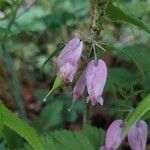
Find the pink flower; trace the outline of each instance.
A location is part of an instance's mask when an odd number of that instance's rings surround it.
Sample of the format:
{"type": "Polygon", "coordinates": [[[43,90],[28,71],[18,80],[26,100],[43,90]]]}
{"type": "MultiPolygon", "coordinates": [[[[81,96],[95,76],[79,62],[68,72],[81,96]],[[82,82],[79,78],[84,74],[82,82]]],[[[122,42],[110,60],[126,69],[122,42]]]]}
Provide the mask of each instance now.
{"type": "Polygon", "coordinates": [[[102,96],[101,98],[103,92],[103,88],[104,88],[107,76],[107,68],[105,62],[103,60],[99,59],[96,65],[94,61],[95,60],[91,60],[88,64],[86,72],[86,78],[87,88],[89,96],[87,100],[91,100],[92,104],[93,105],[94,105],[98,102],[102,105],[103,105],[103,101],[102,96]]]}
{"type": "Polygon", "coordinates": [[[81,75],[75,85],[73,91],[73,99],[74,101],[78,99],[83,93],[86,86],[86,80],[85,75],[85,71],[83,71],[81,75]]]}
{"type": "Polygon", "coordinates": [[[128,141],[130,146],[132,150],[146,150],[146,146],[147,136],[148,129],[147,125],[145,121],[142,120],[140,121],[135,125],[131,128],[128,134],[128,141]]]}
{"type": "Polygon", "coordinates": [[[59,73],[63,76],[64,80],[67,80],[68,79],[71,83],[73,79],[73,77],[77,69],[77,65],[75,64],[70,63],[72,62],[66,62],[68,63],[63,63],[65,64],[61,66],[59,70],[59,73]]]}
{"type": "Polygon", "coordinates": [[[77,66],[79,61],[81,57],[83,47],[83,43],[79,38],[75,38],[71,40],[68,43],[63,49],[61,53],[58,58],[57,63],[58,68],[59,72],[65,80],[70,80],[68,81],[72,82],[74,75],[75,74],[77,70],[77,66]]]}
{"type": "Polygon", "coordinates": [[[115,150],[119,147],[122,142],[123,139],[121,138],[122,136],[122,129],[123,121],[121,120],[114,120],[116,121],[112,122],[107,131],[106,136],[105,145],[104,150],[115,150]]]}

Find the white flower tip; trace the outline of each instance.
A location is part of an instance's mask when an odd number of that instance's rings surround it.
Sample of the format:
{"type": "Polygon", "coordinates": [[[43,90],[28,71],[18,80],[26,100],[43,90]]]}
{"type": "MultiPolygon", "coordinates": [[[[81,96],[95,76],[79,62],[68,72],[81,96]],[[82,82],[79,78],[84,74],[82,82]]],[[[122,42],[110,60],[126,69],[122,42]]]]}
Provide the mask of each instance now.
{"type": "Polygon", "coordinates": [[[72,77],[71,79],[67,79],[72,83],[73,81],[72,77]]]}
{"type": "Polygon", "coordinates": [[[105,146],[101,146],[99,150],[105,150],[105,146]]]}
{"type": "Polygon", "coordinates": [[[102,97],[101,96],[99,100],[98,98],[98,104],[99,102],[102,106],[104,101],[102,97]]]}
{"type": "Polygon", "coordinates": [[[90,99],[89,95],[86,100],[86,103],[89,103],[90,99]]]}

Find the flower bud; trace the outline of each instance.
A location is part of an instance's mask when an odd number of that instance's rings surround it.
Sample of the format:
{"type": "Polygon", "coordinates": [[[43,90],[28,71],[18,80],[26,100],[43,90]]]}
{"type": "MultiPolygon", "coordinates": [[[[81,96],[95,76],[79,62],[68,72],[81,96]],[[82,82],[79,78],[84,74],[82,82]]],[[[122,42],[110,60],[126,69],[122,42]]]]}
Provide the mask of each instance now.
{"type": "Polygon", "coordinates": [[[121,120],[117,120],[113,122],[112,122],[107,131],[106,136],[105,145],[104,150],[115,150],[119,147],[122,142],[123,138],[122,140],[122,129],[123,121],[121,120]]]}
{"type": "Polygon", "coordinates": [[[86,86],[86,80],[85,75],[85,71],[83,71],[75,85],[73,91],[73,99],[74,101],[78,99],[82,94],[83,93],[86,86]]]}
{"type": "Polygon", "coordinates": [[[105,62],[103,60],[99,59],[96,65],[94,60],[91,60],[88,64],[86,72],[86,79],[88,94],[89,94],[88,101],[91,100],[92,104],[93,105],[94,105],[98,102],[102,105],[103,105],[103,101],[102,96],[101,98],[103,92],[103,88],[104,88],[107,76],[107,68],[105,62]]]}
{"type": "Polygon", "coordinates": [[[147,125],[145,121],[142,120],[140,121],[129,130],[128,137],[128,141],[130,146],[132,150],[146,150],[146,146],[147,136],[148,129],[147,125]]]}
{"type": "Polygon", "coordinates": [[[69,80],[71,83],[73,79],[73,77],[77,69],[77,67],[79,60],[80,60],[83,47],[83,43],[79,38],[75,38],[68,42],[68,43],[63,49],[61,53],[58,58],[57,63],[58,69],[60,73],[65,80],[69,80]]]}

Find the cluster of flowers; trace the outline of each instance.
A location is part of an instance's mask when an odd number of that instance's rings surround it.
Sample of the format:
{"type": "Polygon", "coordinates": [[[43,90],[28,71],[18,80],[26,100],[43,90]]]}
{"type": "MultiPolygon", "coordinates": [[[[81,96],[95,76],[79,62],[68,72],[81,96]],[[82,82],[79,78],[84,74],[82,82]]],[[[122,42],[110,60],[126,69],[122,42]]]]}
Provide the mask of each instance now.
{"type": "MultiPolygon", "coordinates": [[[[87,98],[87,102],[91,101],[92,105],[96,105],[94,104],[99,103],[103,106],[103,101],[102,97],[103,89],[104,88],[107,76],[107,68],[105,62],[100,59],[96,61],[94,60],[89,61],[88,65],[87,66],[81,74],[73,89],[73,97],[74,101],[77,100],[84,92],[86,85],[89,96],[87,98]]],[[[83,47],[83,43],[79,38],[75,38],[71,40],[70,40],[64,48],[58,58],[57,64],[58,70],[60,74],[66,82],[67,80],[71,82],[72,82],[75,74],[78,68],[78,65],[81,58],[83,47]]],[[[128,133],[128,141],[130,146],[132,150],[146,150],[147,132],[148,128],[146,123],[142,120],[132,127],[128,133]]],[[[105,146],[102,147],[101,150],[115,150],[119,147],[123,140],[122,133],[123,125],[123,121],[121,120],[117,120],[113,122],[112,123],[108,129],[106,135],[105,146]]]]}
{"type": "MultiPolygon", "coordinates": [[[[101,104],[102,106],[103,102],[102,96],[103,88],[104,88],[107,76],[107,68],[105,62],[102,60],[100,59],[95,62],[95,60],[91,60],[86,67],[79,78],[73,90],[73,99],[75,100],[79,98],[83,93],[86,86],[87,86],[87,90],[89,95],[87,99],[87,101],[90,101],[91,100],[92,105],[95,105],[97,102],[101,104]]],[[[57,65],[59,73],[61,74],[64,79],[65,80],[69,80],[71,83],[77,70],[78,65],[81,58],[83,47],[83,43],[79,38],[75,38],[71,40],[70,40],[66,46],[63,49],[61,53],[58,58],[57,65]]]]}
{"type": "MultiPolygon", "coordinates": [[[[95,105],[97,102],[101,104],[102,106],[103,102],[102,96],[103,88],[104,88],[107,76],[107,68],[105,62],[102,60],[100,59],[96,61],[95,60],[91,60],[86,67],[79,78],[73,90],[73,97],[74,101],[78,99],[83,93],[86,86],[87,86],[87,90],[89,95],[87,99],[87,102],[91,100],[92,105],[95,105]]],[[[67,44],[63,49],[61,53],[58,58],[57,64],[58,70],[60,74],[64,79],[65,81],[67,80],[71,82],[73,81],[73,78],[77,70],[79,62],[81,58],[83,47],[83,43],[79,38],[75,38],[71,40],[67,43],[67,44]]]]}
{"type": "MultiPolygon", "coordinates": [[[[147,137],[148,127],[145,121],[141,120],[131,128],[128,133],[128,141],[131,149],[134,150],[146,150],[146,145],[147,137]]],[[[104,146],[99,150],[115,150],[119,147],[123,140],[124,139],[122,135],[122,130],[124,125],[122,120],[115,120],[109,127],[106,134],[105,146],[104,146]]]]}

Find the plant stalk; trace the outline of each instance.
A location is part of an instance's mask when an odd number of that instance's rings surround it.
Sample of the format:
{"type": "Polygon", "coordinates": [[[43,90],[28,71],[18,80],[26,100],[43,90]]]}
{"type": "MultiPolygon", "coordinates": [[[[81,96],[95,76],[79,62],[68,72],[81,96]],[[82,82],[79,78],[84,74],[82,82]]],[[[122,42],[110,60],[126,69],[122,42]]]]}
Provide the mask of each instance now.
{"type": "MultiPolygon", "coordinates": [[[[105,12],[105,11],[107,4],[108,0],[90,0],[90,9],[91,19],[90,23],[91,21],[90,28],[90,34],[93,40],[94,40],[99,42],[101,38],[100,36],[101,32],[103,29],[103,23],[105,12]]],[[[85,108],[83,116],[83,127],[85,130],[86,125],[89,123],[90,115],[89,117],[90,113],[89,114],[90,110],[90,107],[88,103],[86,103],[85,106],[85,108]]],[[[94,52],[96,57],[96,50],[94,52]]],[[[97,57],[96,58],[97,60],[97,57]]]]}
{"type": "MultiPolygon", "coordinates": [[[[23,100],[20,88],[21,88],[20,85],[19,81],[18,81],[15,69],[13,65],[13,61],[9,53],[6,48],[6,41],[8,37],[9,32],[6,32],[6,33],[3,38],[0,44],[1,52],[4,59],[4,62],[8,70],[9,76],[10,76],[12,95],[13,93],[15,103],[20,114],[23,119],[27,120],[27,117],[23,102],[23,100]]],[[[17,13],[22,2],[22,0],[21,0],[19,4],[16,5],[15,9],[12,14],[12,17],[11,17],[7,27],[7,30],[10,31],[13,24],[14,24],[17,14],[17,13]]]]}
{"type": "Polygon", "coordinates": [[[103,29],[103,23],[105,12],[105,11],[107,4],[108,0],[90,0],[90,7],[91,19],[90,23],[91,21],[90,30],[91,36],[92,36],[94,40],[99,41],[100,39],[100,34],[103,29]]]}
{"type": "Polygon", "coordinates": [[[89,103],[85,103],[85,107],[83,117],[83,129],[87,128],[86,127],[90,122],[90,104],[89,103]]]}

